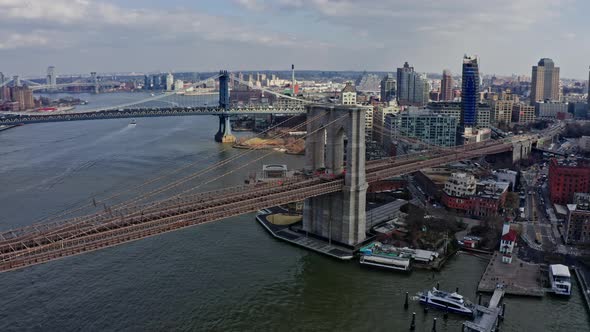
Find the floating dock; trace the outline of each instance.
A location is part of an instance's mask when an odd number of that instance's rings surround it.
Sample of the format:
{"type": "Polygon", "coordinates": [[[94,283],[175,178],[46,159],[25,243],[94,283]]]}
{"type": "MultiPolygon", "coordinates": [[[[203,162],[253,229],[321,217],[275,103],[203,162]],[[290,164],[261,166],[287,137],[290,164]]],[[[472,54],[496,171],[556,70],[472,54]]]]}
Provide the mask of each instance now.
{"type": "Polygon", "coordinates": [[[496,330],[504,313],[504,309],[500,307],[500,303],[505,293],[504,289],[498,286],[495,290],[488,306],[486,307],[479,304],[475,306],[474,320],[463,322],[462,331],[492,332],[496,330]]]}

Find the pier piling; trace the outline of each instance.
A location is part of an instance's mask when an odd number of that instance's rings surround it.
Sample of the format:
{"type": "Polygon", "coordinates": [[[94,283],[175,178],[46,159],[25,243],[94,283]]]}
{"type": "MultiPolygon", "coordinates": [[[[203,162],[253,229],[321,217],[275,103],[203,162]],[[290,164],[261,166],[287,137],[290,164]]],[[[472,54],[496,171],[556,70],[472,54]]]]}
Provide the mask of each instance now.
{"type": "Polygon", "coordinates": [[[480,293],[478,296],[478,305],[481,305],[482,298],[482,294],[480,293]]]}
{"type": "Polygon", "coordinates": [[[412,320],[410,326],[410,331],[414,331],[416,327],[415,321],[416,317],[416,313],[414,311],[412,314],[412,320]]]}
{"type": "Polygon", "coordinates": [[[432,332],[436,332],[436,326],[437,318],[433,318],[433,321],[432,332]]]}
{"type": "Polygon", "coordinates": [[[448,313],[449,311],[448,304],[445,308],[445,312],[443,313],[443,317],[445,320],[448,319],[448,313]]]}
{"type": "Polygon", "coordinates": [[[438,281],[436,285],[437,290],[441,289],[440,288],[440,284],[438,281]]]}
{"type": "Polygon", "coordinates": [[[408,309],[409,305],[409,293],[407,292],[406,291],[405,296],[404,309],[408,309]]]}

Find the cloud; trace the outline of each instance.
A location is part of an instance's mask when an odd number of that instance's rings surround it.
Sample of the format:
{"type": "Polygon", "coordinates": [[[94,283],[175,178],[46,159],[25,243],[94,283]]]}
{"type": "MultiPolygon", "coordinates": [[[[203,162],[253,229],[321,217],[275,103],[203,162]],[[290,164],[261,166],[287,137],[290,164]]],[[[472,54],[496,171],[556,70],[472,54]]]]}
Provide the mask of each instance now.
{"type": "Polygon", "coordinates": [[[21,48],[26,47],[46,47],[50,42],[49,38],[45,36],[43,32],[37,32],[29,34],[12,33],[6,34],[4,33],[0,34],[0,50],[5,50],[21,48]]]}
{"type": "MultiPolygon", "coordinates": [[[[218,42],[234,42],[261,45],[272,45],[276,47],[321,47],[324,43],[311,41],[303,42],[291,35],[277,33],[270,31],[261,31],[252,24],[190,10],[134,9],[125,8],[109,3],[90,0],[0,0],[0,15],[3,19],[2,25],[4,29],[10,29],[6,22],[24,22],[32,27],[41,26],[65,32],[71,31],[73,27],[81,30],[108,31],[117,30],[116,34],[107,36],[115,41],[120,40],[123,34],[128,34],[132,37],[139,32],[149,39],[194,41],[199,39],[218,42]]],[[[239,0],[240,4],[253,10],[258,6],[258,2],[253,0],[239,0]]],[[[35,43],[17,43],[6,46],[13,48],[35,46],[35,43]]],[[[79,36],[78,41],[83,42],[85,36],[79,36]]],[[[33,30],[28,32],[29,35],[34,34],[33,30]]]]}

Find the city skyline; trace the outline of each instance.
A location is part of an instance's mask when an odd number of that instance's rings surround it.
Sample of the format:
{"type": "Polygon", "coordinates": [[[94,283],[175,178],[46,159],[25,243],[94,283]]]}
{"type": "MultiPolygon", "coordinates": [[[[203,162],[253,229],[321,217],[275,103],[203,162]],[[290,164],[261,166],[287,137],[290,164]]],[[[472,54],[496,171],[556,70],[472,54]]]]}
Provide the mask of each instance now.
{"type": "Polygon", "coordinates": [[[579,32],[585,28],[583,13],[590,9],[590,4],[580,0],[548,1],[519,0],[515,1],[501,0],[483,11],[479,4],[453,0],[442,3],[428,1],[412,4],[396,1],[371,0],[361,2],[320,0],[278,1],[247,0],[201,1],[197,4],[184,0],[173,0],[163,4],[153,1],[124,0],[118,1],[81,0],[75,1],[58,0],[50,2],[38,0],[26,1],[0,0],[1,27],[0,60],[4,66],[0,70],[10,74],[41,75],[49,65],[55,65],[60,73],[181,71],[210,71],[220,67],[235,70],[272,70],[287,69],[289,63],[296,63],[300,69],[319,70],[392,71],[407,60],[422,72],[437,73],[447,67],[455,74],[460,72],[463,54],[477,54],[481,60],[481,73],[507,75],[513,74],[530,75],[530,67],[541,58],[552,58],[561,69],[561,77],[586,80],[588,63],[580,54],[590,54],[590,36],[579,32]],[[504,38],[508,34],[519,38],[504,38]]]}

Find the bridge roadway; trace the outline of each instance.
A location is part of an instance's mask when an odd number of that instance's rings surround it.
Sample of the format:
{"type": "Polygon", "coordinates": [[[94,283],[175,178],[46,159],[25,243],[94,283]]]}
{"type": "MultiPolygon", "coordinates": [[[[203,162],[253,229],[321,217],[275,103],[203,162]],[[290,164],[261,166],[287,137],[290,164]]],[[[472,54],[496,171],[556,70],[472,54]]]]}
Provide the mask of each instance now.
{"type": "Polygon", "coordinates": [[[301,114],[305,113],[305,107],[283,108],[278,108],[262,106],[258,107],[254,107],[232,108],[226,111],[219,107],[203,106],[201,107],[178,107],[156,108],[147,108],[112,110],[91,112],[72,112],[40,114],[22,114],[0,118],[0,125],[12,125],[51,122],[108,119],[127,118],[155,117],[176,116],[201,115],[218,115],[261,114],[301,114]]]}
{"type": "MultiPolygon", "coordinates": [[[[163,201],[111,212],[103,211],[92,215],[41,225],[29,226],[5,232],[0,235],[0,272],[17,269],[68,256],[75,255],[116,245],[187,227],[219,220],[238,215],[257,211],[264,208],[300,201],[315,196],[341,191],[345,181],[341,178],[329,180],[312,177],[300,176],[276,182],[253,185],[245,185],[168,199],[163,201]]],[[[490,154],[511,151],[514,141],[535,139],[531,136],[516,136],[511,138],[498,141],[490,141],[415,155],[367,162],[366,167],[366,176],[369,183],[417,171],[417,170],[490,154]]]]}

